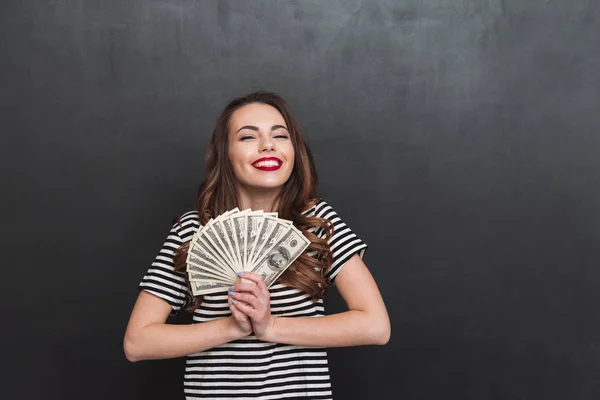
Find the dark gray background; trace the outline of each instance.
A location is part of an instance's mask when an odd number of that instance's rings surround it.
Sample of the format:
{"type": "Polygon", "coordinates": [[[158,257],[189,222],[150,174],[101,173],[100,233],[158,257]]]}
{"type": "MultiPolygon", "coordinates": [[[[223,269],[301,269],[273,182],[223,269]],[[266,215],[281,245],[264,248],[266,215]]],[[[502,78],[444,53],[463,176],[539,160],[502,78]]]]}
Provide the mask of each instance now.
{"type": "MultiPolygon", "coordinates": [[[[600,9],[598,0],[449,0],[357,1],[3,0],[0,4],[2,228],[3,399],[182,399],[183,360],[179,359],[128,364],[122,352],[122,338],[140,280],[167,235],[172,217],[191,208],[203,170],[204,150],[220,109],[232,98],[258,88],[276,91],[288,100],[310,139],[321,178],[320,193],[370,246],[365,260],[379,284],[393,321],[392,338],[388,346],[336,349],[329,352],[334,390],[337,399],[596,399],[600,397],[600,243],[600,9]]],[[[330,312],[342,310],[341,298],[334,290],[327,299],[330,312]]]]}

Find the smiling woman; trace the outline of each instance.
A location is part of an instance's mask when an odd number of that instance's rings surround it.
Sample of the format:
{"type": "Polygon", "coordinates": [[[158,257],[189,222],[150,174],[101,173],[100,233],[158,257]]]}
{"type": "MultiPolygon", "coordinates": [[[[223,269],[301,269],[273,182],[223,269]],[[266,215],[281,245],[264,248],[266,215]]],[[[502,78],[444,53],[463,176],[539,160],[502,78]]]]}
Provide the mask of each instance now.
{"type": "Polygon", "coordinates": [[[294,147],[285,121],[282,115],[272,106],[260,103],[251,103],[240,108],[233,114],[230,121],[231,131],[229,139],[229,157],[233,170],[238,182],[238,190],[244,204],[249,201],[253,193],[264,193],[271,190],[278,191],[289,178],[293,169],[295,156],[294,147]]]}
{"type": "MultiPolygon", "coordinates": [[[[342,220],[332,207],[316,195],[317,176],[310,150],[297,123],[282,98],[272,93],[257,92],[232,101],[221,114],[208,147],[207,174],[199,189],[196,210],[183,215],[172,228],[160,252],[139,285],[141,290],[131,315],[124,341],[125,354],[130,361],[187,356],[184,388],[187,399],[333,399],[325,347],[388,343],[390,335],[390,324],[386,309],[376,284],[362,259],[367,246],[342,220]],[[211,219],[235,208],[277,212],[280,218],[289,220],[310,242],[309,246],[268,290],[261,275],[246,271],[228,291],[193,297],[185,271],[187,250],[194,233],[211,219]],[[323,300],[329,285],[335,283],[348,307],[346,312],[325,316],[323,300]],[[193,325],[166,325],[167,317],[183,308],[193,312],[193,325]]],[[[291,256],[275,247],[269,255],[269,268],[278,269],[291,256]]]]}

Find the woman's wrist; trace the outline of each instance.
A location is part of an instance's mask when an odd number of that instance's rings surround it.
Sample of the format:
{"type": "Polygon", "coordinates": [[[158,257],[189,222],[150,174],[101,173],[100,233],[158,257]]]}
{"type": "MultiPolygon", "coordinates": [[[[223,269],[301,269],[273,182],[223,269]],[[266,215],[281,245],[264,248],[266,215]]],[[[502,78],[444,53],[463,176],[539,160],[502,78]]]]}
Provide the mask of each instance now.
{"type": "Polygon", "coordinates": [[[246,331],[241,328],[233,316],[229,316],[228,318],[227,316],[227,326],[228,324],[227,336],[232,339],[229,341],[237,340],[243,338],[247,336],[251,333],[246,331]]]}
{"type": "Polygon", "coordinates": [[[261,332],[255,332],[258,339],[267,342],[277,343],[277,325],[280,318],[273,316],[271,316],[270,320],[267,325],[266,329],[261,332]]]}

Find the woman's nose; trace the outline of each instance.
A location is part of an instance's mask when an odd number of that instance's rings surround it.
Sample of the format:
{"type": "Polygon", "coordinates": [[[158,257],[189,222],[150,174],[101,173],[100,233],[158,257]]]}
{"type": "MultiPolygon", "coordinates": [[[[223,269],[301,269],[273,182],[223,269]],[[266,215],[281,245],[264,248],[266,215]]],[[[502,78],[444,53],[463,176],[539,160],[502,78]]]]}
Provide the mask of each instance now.
{"type": "Polygon", "coordinates": [[[272,140],[269,137],[268,139],[264,139],[261,143],[261,151],[272,151],[274,148],[272,140]]]}

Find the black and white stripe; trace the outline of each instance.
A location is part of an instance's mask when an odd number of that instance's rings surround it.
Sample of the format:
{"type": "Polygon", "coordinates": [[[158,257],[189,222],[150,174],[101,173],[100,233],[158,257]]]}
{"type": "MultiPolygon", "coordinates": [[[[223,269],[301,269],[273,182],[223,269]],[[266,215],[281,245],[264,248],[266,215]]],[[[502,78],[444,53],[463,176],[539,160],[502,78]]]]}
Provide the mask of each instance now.
{"type": "MultiPolygon", "coordinates": [[[[287,399],[332,399],[332,395],[326,350],[322,348],[298,346],[260,341],[253,335],[187,357],[184,379],[184,391],[187,399],[258,399],[266,400],[287,399]]],[[[138,287],[167,301],[175,314],[193,299],[185,284],[184,275],[174,271],[173,255],[177,248],[190,240],[199,227],[198,215],[194,211],[183,215],[178,223],[174,225],[159,253],[138,287]]],[[[346,225],[337,214],[326,202],[322,200],[304,214],[328,219],[333,225],[334,233],[329,242],[333,255],[333,263],[324,276],[332,283],[344,264],[355,254],[363,255],[368,247],[346,225]]],[[[307,294],[297,289],[276,284],[270,288],[271,298],[271,311],[273,315],[289,317],[321,317],[325,315],[322,299],[314,303],[307,294]]],[[[204,296],[202,305],[193,313],[193,323],[200,323],[230,316],[226,293],[216,293],[204,296]]],[[[324,238],[324,230],[320,229],[315,233],[324,238]]]]}

